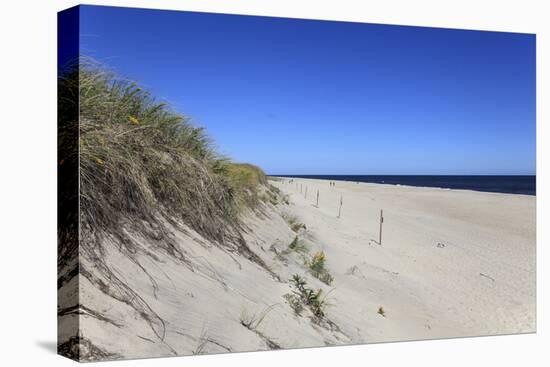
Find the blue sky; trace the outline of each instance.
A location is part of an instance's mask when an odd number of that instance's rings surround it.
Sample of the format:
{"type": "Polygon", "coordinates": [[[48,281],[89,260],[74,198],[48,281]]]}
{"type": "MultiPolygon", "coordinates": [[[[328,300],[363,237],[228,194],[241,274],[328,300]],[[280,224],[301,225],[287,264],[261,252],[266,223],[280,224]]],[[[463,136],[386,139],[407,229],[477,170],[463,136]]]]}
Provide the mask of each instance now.
{"type": "Polygon", "coordinates": [[[335,22],[84,6],[81,10],[80,48],[82,53],[96,58],[124,76],[136,80],[159,98],[172,104],[176,110],[191,117],[195,124],[206,127],[219,151],[235,160],[257,164],[270,174],[535,174],[535,35],[335,22]]]}

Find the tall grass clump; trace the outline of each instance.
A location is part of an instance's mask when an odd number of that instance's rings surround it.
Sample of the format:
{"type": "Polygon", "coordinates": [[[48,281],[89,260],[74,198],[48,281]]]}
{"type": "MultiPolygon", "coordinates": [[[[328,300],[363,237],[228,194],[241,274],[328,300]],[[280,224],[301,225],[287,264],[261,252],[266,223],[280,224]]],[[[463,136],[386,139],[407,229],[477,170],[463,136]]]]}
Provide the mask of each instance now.
{"type": "Polygon", "coordinates": [[[245,207],[253,208],[258,205],[260,188],[267,185],[267,179],[264,172],[258,167],[251,164],[243,163],[228,163],[230,164],[223,165],[224,173],[234,198],[235,203],[238,209],[245,207]]]}
{"type": "Polygon", "coordinates": [[[326,254],[322,251],[317,251],[313,256],[307,265],[311,274],[329,286],[333,281],[334,279],[332,275],[331,275],[326,267],[326,254]]]}
{"type": "Polygon", "coordinates": [[[288,249],[296,252],[301,254],[305,254],[308,252],[308,248],[305,243],[298,238],[298,236],[295,236],[295,237],[291,243],[289,244],[288,249]]]}
{"type": "Polygon", "coordinates": [[[299,232],[301,229],[305,230],[307,229],[305,224],[301,222],[300,221],[297,216],[285,213],[283,213],[283,217],[291,229],[291,230],[295,232],[299,232]]]}
{"type": "MultiPolygon", "coordinates": [[[[257,205],[257,190],[266,183],[265,173],[253,165],[233,163],[216,152],[203,128],[194,126],[187,117],[172,110],[167,104],[157,101],[151,94],[132,82],[122,79],[91,62],[80,63],[78,75],[80,106],[80,134],[79,145],[80,167],[80,202],[82,226],[87,233],[95,235],[106,232],[122,238],[121,224],[130,227],[146,238],[167,240],[166,223],[182,222],[205,237],[222,245],[229,245],[239,234],[239,217],[243,210],[257,205]]],[[[61,88],[68,84],[77,82],[73,76],[61,81],[61,88]]]]}
{"type": "Polygon", "coordinates": [[[325,315],[325,311],[327,306],[326,298],[323,294],[322,288],[315,290],[308,287],[305,279],[298,274],[294,274],[290,281],[291,286],[294,288],[292,293],[283,296],[297,315],[299,316],[303,309],[303,305],[307,306],[315,317],[318,319],[322,319],[325,315]]]}

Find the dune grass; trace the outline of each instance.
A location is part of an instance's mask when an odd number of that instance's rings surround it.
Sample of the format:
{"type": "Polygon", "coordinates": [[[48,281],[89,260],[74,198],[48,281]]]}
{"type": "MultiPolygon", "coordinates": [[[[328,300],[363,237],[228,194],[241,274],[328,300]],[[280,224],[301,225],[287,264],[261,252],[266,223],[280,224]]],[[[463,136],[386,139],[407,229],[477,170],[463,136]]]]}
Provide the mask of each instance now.
{"type": "Polygon", "coordinates": [[[289,244],[288,249],[296,252],[300,254],[307,254],[308,250],[307,246],[304,242],[300,240],[298,236],[295,236],[295,237],[291,243],[289,244]]]}
{"type": "Polygon", "coordinates": [[[302,230],[306,230],[307,228],[305,224],[301,222],[297,216],[290,214],[286,213],[283,213],[283,217],[291,229],[293,231],[297,233],[301,231],[302,230]]]}
{"type": "MultiPolygon", "coordinates": [[[[79,145],[65,148],[79,151],[62,155],[74,160],[79,158],[80,172],[80,204],[82,227],[88,234],[111,233],[122,239],[125,235],[120,229],[121,223],[149,239],[167,239],[166,222],[182,222],[210,240],[225,245],[238,235],[240,214],[247,209],[253,208],[259,204],[258,193],[260,186],[268,183],[262,169],[250,164],[235,163],[217,153],[204,129],[193,125],[186,116],[174,111],[166,104],[158,101],[148,92],[132,82],[121,78],[92,61],[81,61],[78,68],[60,78],[59,88],[68,95],[78,94],[80,106],[79,145]]],[[[61,128],[77,124],[77,121],[61,121],[60,132],[73,130],[61,128]]],[[[64,107],[61,100],[60,111],[64,107]]]]}
{"type": "Polygon", "coordinates": [[[141,297],[112,270],[105,258],[105,247],[110,242],[148,275],[155,290],[156,281],[139,262],[138,253],[156,258],[161,250],[175,259],[191,266],[184,244],[177,244],[172,233],[174,228],[191,228],[214,245],[233,253],[237,252],[271,272],[267,266],[248,246],[243,237],[242,214],[261,205],[257,193],[268,181],[260,168],[247,164],[238,164],[216,152],[205,130],[191,122],[189,118],[175,111],[135,83],[118,76],[102,65],[86,59],[81,59],[66,68],[58,80],[58,144],[60,188],[60,212],[78,218],[78,231],[74,227],[75,220],[59,219],[59,254],[79,253],[80,257],[70,274],[80,273],[108,295],[135,308],[149,324],[159,338],[163,340],[165,332],[164,322],[141,297]]]}
{"type": "Polygon", "coordinates": [[[334,279],[332,275],[331,275],[326,267],[326,254],[322,251],[317,251],[308,262],[307,265],[311,274],[324,283],[328,285],[332,283],[334,279]]]}
{"type": "Polygon", "coordinates": [[[316,290],[308,287],[305,279],[298,274],[294,274],[290,281],[292,287],[294,288],[292,293],[283,296],[297,315],[300,315],[303,309],[300,303],[308,307],[312,313],[316,318],[321,319],[325,316],[325,312],[327,307],[326,296],[323,296],[323,292],[321,288],[316,290]]]}
{"type": "Polygon", "coordinates": [[[224,174],[230,187],[231,191],[234,195],[235,206],[239,209],[250,207],[254,207],[258,204],[259,198],[259,190],[261,186],[267,186],[267,179],[263,171],[258,167],[251,164],[243,163],[229,163],[224,166],[225,170],[224,174]]]}

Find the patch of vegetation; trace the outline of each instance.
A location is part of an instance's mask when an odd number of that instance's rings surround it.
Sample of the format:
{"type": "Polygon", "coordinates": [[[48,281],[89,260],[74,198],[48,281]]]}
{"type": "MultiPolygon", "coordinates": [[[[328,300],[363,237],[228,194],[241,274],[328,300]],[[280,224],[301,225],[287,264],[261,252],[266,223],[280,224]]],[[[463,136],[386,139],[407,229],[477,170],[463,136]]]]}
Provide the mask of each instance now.
{"type": "Polygon", "coordinates": [[[78,102],[79,120],[70,114],[60,114],[59,129],[60,171],[78,164],[80,169],[80,205],[83,235],[111,234],[124,242],[131,239],[121,227],[122,223],[145,238],[165,243],[169,233],[165,224],[181,221],[212,241],[224,244],[233,239],[235,244],[240,236],[240,215],[244,209],[253,208],[259,204],[258,192],[268,184],[264,172],[254,165],[232,162],[215,151],[203,127],[194,126],[189,118],[173,110],[165,103],[159,102],[149,93],[134,83],[119,77],[93,61],[80,60],[74,68],[68,68],[59,80],[60,98],[59,111],[69,110],[78,102]],[[79,139],[74,139],[75,126],[78,126],[79,139]]]}
{"type": "Polygon", "coordinates": [[[268,185],[270,191],[274,193],[276,195],[280,195],[281,193],[280,189],[275,186],[271,184],[269,184],[269,187],[268,185]]]}
{"type": "Polygon", "coordinates": [[[262,186],[267,184],[266,176],[260,168],[251,164],[239,163],[230,163],[223,166],[225,170],[224,174],[230,187],[230,191],[234,194],[235,203],[239,209],[256,206],[259,199],[259,191],[262,186]]]}
{"type": "Polygon", "coordinates": [[[283,213],[283,217],[288,224],[289,226],[292,230],[293,231],[297,233],[302,229],[306,230],[307,229],[305,224],[301,223],[297,217],[292,215],[284,214],[283,213]]]}
{"type": "Polygon", "coordinates": [[[299,240],[298,236],[295,236],[294,240],[291,242],[288,248],[288,249],[301,254],[304,254],[308,252],[308,248],[307,247],[303,241],[299,240]]]}
{"type": "Polygon", "coordinates": [[[266,317],[272,310],[277,304],[275,304],[266,308],[262,311],[258,313],[250,313],[245,309],[241,312],[240,319],[240,323],[245,327],[256,334],[265,342],[267,347],[273,350],[277,349],[281,349],[281,346],[273,340],[269,338],[261,332],[258,328],[263,321],[264,321],[266,317]]]}
{"type": "Polygon", "coordinates": [[[288,204],[287,194],[284,197],[280,190],[275,186],[269,183],[263,188],[265,188],[259,199],[265,203],[268,203],[275,206],[283,203],[288,204]]]}
{"type": "Polygon", "coordinates": [[[382,306],[381,305],[378,309],[377,313],[384,317],[386,317],[385,311],[384,310],[382,306]]]}
{"type": "Polygon", "coordinates": [[[283,204],[288,205],[290,205],[289,196],[290,195],[285,194],[282,198],[281,200],[283,204]]]}
{"type": "Polygon", "coordinates": [[[265,319],[266,317],[273,309],[277,304],[274,304],[257,313],[249,313],[246,308],[243,309],[240,316],[240,321],[241,325],[242,325],[250,330],[256,330],[265,319]]]}
{"type": "Polygon", "coordinates": [[[326,297],[323,297],[323,293],[322,289],[314,290],[307,287],[307,283],[304,278],[297,274],[294,274],[290,281],[291,285],[294,289],[292,294],[284,295],[290,305],[298,315],[304,309],[298,306],[298,303],[307,306],[316,318],[321,319],[325,316],[325,310],[327,306],[326,297]]]}
{"type": "Polygon", "coordinates": [[[275,245],[272,245],[269,250],[275,253],[275,258],[285,264],[288,264],[288,260],[287,257],[290,253],[294,252],[302,256],[305,261],[308,251],[308,249],[304,242],[299,239],[297,235],[285,250],[279,251],[275,245]]]}
{"type": "Polygon", "coordinates": [[[301,314],[304,308],[304,303],[303,305],[301,298],[297,295],[292,293],[288,293],[283,296],[289,305],[297,316],[301,316],[301,314]]]}
{"type": "Polygon", "coordinates": [[[326,262],[326,254],[322,251],[317,251],[311,259],[307,264],[310,272],[312,275],[324,283],[330,285],[333,281],[333,277],[328,271],[325,266],[326,262]]]}

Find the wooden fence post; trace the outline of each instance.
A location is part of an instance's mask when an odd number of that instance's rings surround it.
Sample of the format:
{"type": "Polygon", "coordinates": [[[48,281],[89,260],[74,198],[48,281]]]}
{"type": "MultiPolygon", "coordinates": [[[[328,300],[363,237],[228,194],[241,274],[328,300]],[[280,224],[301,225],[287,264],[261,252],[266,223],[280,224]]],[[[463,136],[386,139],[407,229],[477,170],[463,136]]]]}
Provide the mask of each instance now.
{"type": "Polygon", "coordinates": [[[317,190],[316,205],[316,207],[319,207],[319,190],[317,190]]]}
{"type": "Polygon", "coordinates": [[[380,213],[379,236],[379,242],[378,240],[379,245],[382,245],[382,227],[384,219],[383,214],[383,210],[381,209],[380,213]]]}

